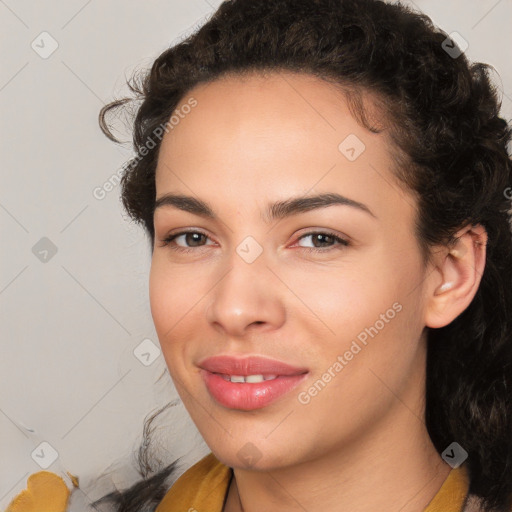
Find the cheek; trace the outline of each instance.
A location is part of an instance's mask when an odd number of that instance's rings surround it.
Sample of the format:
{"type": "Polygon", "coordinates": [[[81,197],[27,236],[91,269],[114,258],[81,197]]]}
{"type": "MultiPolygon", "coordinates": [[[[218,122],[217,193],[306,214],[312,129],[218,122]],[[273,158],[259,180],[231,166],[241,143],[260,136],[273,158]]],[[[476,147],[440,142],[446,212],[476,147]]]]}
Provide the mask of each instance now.
{"type": "Polygon", "coordinates": [[[177,361],[176,353],[180,350],[179,341],[183,339],[182,331],[187,322],[187,318],[192,312],[191,308],[194,302],[190,296],[195,293],[191,288],[193,281],[189,282],[177,271],[171,271],[162,259],[154,256],[151,266],[149,281],[149,295],[152,318],[164,357],[170,370],[171,370],[170,362],[177,361]]]}
{"type": "Polygon", "coordinates": [[[415,258],[397,260],[396,254],[372,251],[362,257],[345,259],[347,269],[327,269],[306,275],[298,273],[288,276],[287,280],[294,283],[294,290],[301,290],[300,295],[309,310],[299,309],[305,313],[296,316],[297,332],[308,332],[310,338],[303,348],[307,359],[315,362],[316,376],[332,370],[337,376],[329,386],[334,393],[340,392],[346,398],[347,390],[351,396],[360,396],[359,392],[354,394],[354,388],[362,390],[374,383],[380,388],[379,380],[370,372],[370,368],[380,375],[385,375],[393,381],[402,379],[401,372],[407,372],[416,351],[416,340],[421,331],[421,306],[418,287],[414,293],[415,283],[421,279],[421,270],[415,258]],[[337,365],[338,372],[332,368],[339,356],[343,357],[343,370],[337,365]]]}
{"type": "MultiPolygon", "coordinates": [[[[168,306],[174,301],[174,291],[176,288],[172,285],[168,275],[162,271],[162,266],[154,256],[153,258],[150,271],[149,282],[149,294],[151,313],[159,338],[165,325],[169,320],[169,316],[173,310],[168,306]]],[[[160,337],[160,342],[164,341],[160,337]]]]}
{"type": "Polygon", "coordinates": [[[149,294],[151,313],[164,358],[173,377],[187,373],[186,367],[191,358],[191,353],[194,349],[195,345],[193,341],[197,338],[201,319],[204,319],[202,311],[203,303],[201,299],[207,295],[209,288],[206,276],[201,276],[196,268],[174,265],[170,265],[163,254],[155,254],[152,261],[149,278],[149,294]]]}
{"type": "Polygon", "coordinates": [[[308,417],[321,419],[323,432],[328,439],[347,438],[357,435],[369,425],[374,424],[397,404],[397,396],[403,396],[415,375],[420,376],[416,335],[416,308],[410,299],[406,304],[403,297],[389,305],[385,295],[371,298],[376,301],[371,304],[367,302],[364,311],[352,306],[344,299],[345,310],[340,312],[332,325],[336,335],[320,340],[316,349],[310,348],[310,356],[315,362],[315,373],[298,398],[299,408],[308,417]],[[379,315],[384,314],[384,321],[379,315]]]}
{"type": "Polygon", "coordinates": [[[393,285],[393,279],[375,270],[375,259],[370,257],[357,259],[348,255],[341,265],[311,268],[307,271],[298,271],[292,268],[287,271],[289,275],[283,275],[283,281],[293,283],[293,290],[299,301],[292,298],[288,304],[292,312],[296,310],[296,322],[303,325],[298,332],[306,330],[310,335],[318,334],[321,342],[312,344],[311,349],[317,351],[317,356],[321,358],[322,352],[330,355],[333,350],[347,350],[350,340],[366,327],[372,325],[379,319],[379,315],[389,309],[397,299],[396,289],[393,285]]]}
{"type": "MultiPolygon", "coordinates": [[[[152,261],[149,279],[149,295],[151,311],[154,323],[159,336],[172,337],[175,327],[178,328],[180,323],[186,322],[187,317],[194,314],[193,308],[201,295],[201,279],[187,271],[177,267],[171,268],[163,256],[154,256],[152,261]]],[[[161,338],[161,343],[166,340],[161,338]]]]}

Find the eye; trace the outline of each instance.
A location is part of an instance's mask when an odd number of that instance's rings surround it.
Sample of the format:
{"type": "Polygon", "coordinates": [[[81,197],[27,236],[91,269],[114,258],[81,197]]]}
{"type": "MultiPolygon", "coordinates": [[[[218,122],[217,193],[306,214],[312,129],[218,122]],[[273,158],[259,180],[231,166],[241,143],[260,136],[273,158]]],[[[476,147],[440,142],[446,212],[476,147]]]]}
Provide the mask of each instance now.
{"type": "Polygon", "coordinates": [[[171,249],[177,251],[185,252],[189,252],[194,251],[194,248],[202,247],[204,245],[200,243],[206,239],[210,239],[207,235],[200,231],[189,230],[187,231],[183,231],[173,234],[172,234],[161,240],[161,247],[167,246],[171,249]],[[184,247],[176,243],[180,239],[187,244],[191,245],[184,247]]]}
{"type": "Polygon", "coordinates": [[[350,245],[350,243],[345,239],[331,232],[317,231],[313,231],[315,232],[310,232],[303,235],[298,239],[299,241],[311,237],[313,247],[309,247],[299,246],[308,251],[319,252],[326,252],[333,248],[335,249],[337,248],[339,249],[350,245]],[[324,246],[322,247],[324,248],[315,246],[315,244],[329,244],[328,248],[324,246]],[[330,242],[335,242],[338,244],[331,245],[330,246],[330,242]]]}
{"type": "MultiPolygon", "coordinates": [[[[172,234],[161,240],[161,248],[166,246],[175,251],[186,252],[191,252],[206,245],[214,245],[212,244],[205,244],[201,242],[211,239],[206,234],[200,231],[189,230],[172,234]],[[183,246],[176,242],[180,240],[187,245],[183,246]]],[[[299,237],[298,241],[311,237],[313,247],[307,247],[300,245],[298,246],[309,252],[327,252],[331,249],[347,247],[351,244],[345,239],[332,232],[318,231],[314,231],[305,234],[299,237]],[[315,246],[315,244],[324,244],[323,246],[315,246]],[[329,245],[326,248],[325,244],[329,245]]]]}

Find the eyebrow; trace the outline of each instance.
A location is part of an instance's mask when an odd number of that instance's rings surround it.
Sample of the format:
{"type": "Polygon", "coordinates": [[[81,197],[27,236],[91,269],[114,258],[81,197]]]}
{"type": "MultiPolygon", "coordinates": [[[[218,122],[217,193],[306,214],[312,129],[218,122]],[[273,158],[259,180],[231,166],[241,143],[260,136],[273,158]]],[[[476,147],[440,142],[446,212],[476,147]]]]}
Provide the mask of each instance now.
{"type": "MultiPolygon", "coordinates": [[[[267,205],[264,219],[267,223],[294,215],[335,205],[346,205],[367,213],[376,219],[375,214],[364,204],[336,193],[326,193],[317,195],[294,197],[267,205]]],[[[166,206],[171,206],[183,211],[214,220],[219,220],[213,209],[208,203],[196,198],[189,196],[177,194],[165,194],[156,200],[154,206],[154,211],[159,208],[166,206]]]]}

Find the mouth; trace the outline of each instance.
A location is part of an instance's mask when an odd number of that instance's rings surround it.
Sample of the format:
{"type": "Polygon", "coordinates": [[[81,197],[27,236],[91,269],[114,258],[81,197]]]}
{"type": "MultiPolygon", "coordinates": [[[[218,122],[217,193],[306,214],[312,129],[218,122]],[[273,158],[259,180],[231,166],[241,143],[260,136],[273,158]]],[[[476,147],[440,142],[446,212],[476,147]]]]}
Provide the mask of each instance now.
{"type": "Polygon", "coordinates": [[[264,375],[260,374],[243,376],[223,374],[219,373],[213,373],[219,375],[225,380],[235,383],[259,383],[264,381],[273,380],[280,376],[276,375],[264,375]]]}
{"type": "Polygon", "coordinates": [[[219,404],[229,409],[250,410],[263,408],[274,402],[291,391],[303,381],[309,373],[308,369],[292,366],[283,362],[258,356],[254,356],[243,358],[236,358],[232,356],[216,356],[202,361],[199,365],[202,378],[211,397],[219,404]]]}
{"type": "Polygon", "coordinates": [[[248,410],[260,409],[269,405],[290,392],[302,382],[307,377],[308,373],[296,375],[277,375],[267,376],[267,380],[261,375],[233,376],[210,372],[202,368],[201,375],[208,391],[211,397],[219,404],[229,409],[248,410]]]}
{"type": "Polygon", "coordinates": [[[259,376],[287,376],[303,374],[309,370],[303,367],[297,367],[281,361],[260,356],[238,357],[230,355],[218,355],[220,356],[209,357],[201,361],[197,366],[212,373],[230,376],[240,376],[244,377],[259,376]]]}

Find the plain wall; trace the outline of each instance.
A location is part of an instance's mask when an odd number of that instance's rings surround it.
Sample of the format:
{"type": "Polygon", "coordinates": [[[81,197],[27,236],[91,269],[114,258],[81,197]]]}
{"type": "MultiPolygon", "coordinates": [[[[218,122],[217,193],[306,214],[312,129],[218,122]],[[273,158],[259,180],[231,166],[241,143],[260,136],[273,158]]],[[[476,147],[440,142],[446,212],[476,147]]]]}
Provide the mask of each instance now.
{"type": "MultiPolygon", "coordinates": [[[[15,494],[25,487],[28,475],[42,469],[38,464],[58,452],[58,457],[48,469],[59,473],[67,471],[79,476],[81,489],[73,494],[72,510],[83,510],[83,504],[116,486],[124,487],[139,479],[133,468],[134,455],[140,442],[144,416],[178,397],[167,373],[156,382],[166,367],[161,355],[146,367],[133,353],[145,339],[158,346],[150,312],[147,287],[150,262],[149,244],[143,230],[128,220],[121,207],[118,186],[105,185],[132,155],[130,145],[116,146],[100,132],[96,118],[102,105],[126,93],[125,80],[136,69],[147,68],[162,51],[198,26],[220,4],[219,0],[154,0],[150,2],[131,0],[74,0],[62,1],[8,0],[0,3],[0,32],[2,36],[2,65],[0,71],[1,162],[0,213],[1,232],[0,299],[1,350],[0,361],[0,509],[4,509],[15,494]],[[42,57],[53,45],[52,38],[59,46],[47,59],[42,57]]],[[[413,2],[448,33],[458,31],[469,44],[466,54],[472,59],[493,64],[501,75],[504,117],[512,118],[511,22],[512,1],[420,0],[413,2]]],[[[155,447],[164,463],[183,455],[182,471],[209,451],[180,403],[160,418],[155,447]]]]}

